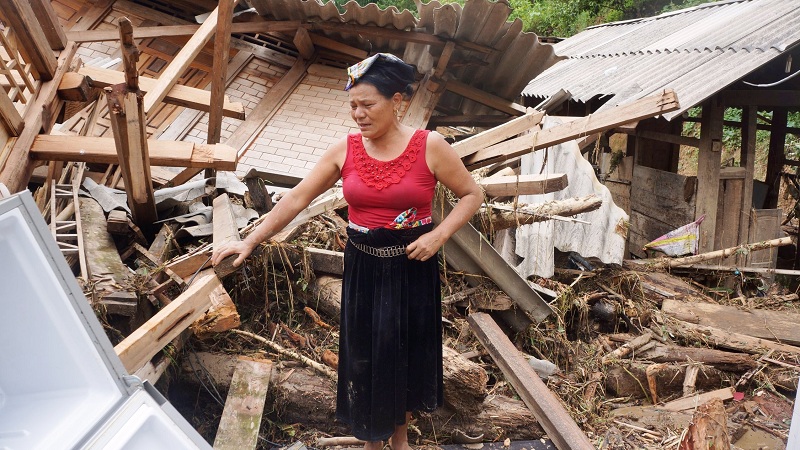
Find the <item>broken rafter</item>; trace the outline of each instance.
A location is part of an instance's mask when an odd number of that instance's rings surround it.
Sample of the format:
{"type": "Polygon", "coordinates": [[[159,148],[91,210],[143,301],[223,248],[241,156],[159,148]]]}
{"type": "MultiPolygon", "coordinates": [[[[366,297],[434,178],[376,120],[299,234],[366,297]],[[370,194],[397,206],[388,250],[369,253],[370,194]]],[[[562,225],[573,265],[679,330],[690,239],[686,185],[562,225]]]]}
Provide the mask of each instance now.
{"type": "Polygon", "coordinates": [[[559,217],[567,217],[582,213],[597,210],[602,204],[602,200],[595,193],[584,197],[556,200],[538,205],[517,204],[515,208],[509,205],[490,204],[482,209],[483,214],[490,210],[491,214],[489,218],[493,231],[515,227],[522,224],[529,224],[559,217]]]}
{"type": "MultiPolygon", "coordinates": [[[[176,105],[207,112],[210,110],[211,100],[211,92],[205,90],[177,84],[170,88],[163,99],[165,103],[176,105]]],[[[77,72],[90,78],[90,87],[103,87],[124,82],[124,74],[119,71],[89,66],[84,66],[77,72]]],[[[222,105],[222,116],[240,119],[245,119],[245,112],[242,103],[236,102],[231,102],[227,96],[223,96],[222,105]]],[[[156,88],[158,80],[149,77],[139,76],[139,87],[144,92],[148,92],[156,88]]]]}
{"type": "MultiPolygon", "coordinates": [[[[219,11],[219,7],[214,9],[197,31],[181,49],[166,68],[162,71],[154,88],[148,92],[144,97],[144,110],[145,114],[150,114],[157,105],[161,103],[167,94],[177,83],[179,78],[189,66],[202,49],[216,29],[219,11]]],[[[235,5],[238,0],[231,2],[235,5]]]]}
{"type": "Polygon", "coordinates": [[[680,108],[675,91],[667,90],[660,94],[646,97],[631,103],[606,110],[543,130],[509,140],[477,151],[463,160],[470,170],[496,162],[502,161],[528,153],[532,151],[549,147],[584,136],[614,128],[622,124],[656,116],[680,108]]]}

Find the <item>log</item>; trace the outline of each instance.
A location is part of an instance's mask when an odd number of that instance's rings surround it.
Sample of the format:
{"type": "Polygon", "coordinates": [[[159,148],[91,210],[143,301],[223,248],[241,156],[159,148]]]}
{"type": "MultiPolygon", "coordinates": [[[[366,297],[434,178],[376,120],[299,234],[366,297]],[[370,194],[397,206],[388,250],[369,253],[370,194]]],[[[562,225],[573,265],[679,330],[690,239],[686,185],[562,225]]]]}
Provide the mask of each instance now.
{"type": "MultiPolygon", "coordinates": [[[[334,382],[326,377],[321,377],[308,368],[277,364],[273,364],[272,381],[267,400],[274,408],[278,421],[285,423],[302,423],[306,429],[314,429],[333,435],[349,435],[349,426],[335,420],[336,387],[334,382]]],[[[483,435],[486,440],[507,439],[539,439],[545,434],[532,414],[521,401],[500,395],[489,395],[483,400],[478,413],[471,415],[460,414],[446,406],[418,419],[415,424],[423,433],[452,434],[457,429],[470,435],[483,435]]],[[[229,384],[236,364],[236,356],[228,354],[197,352],[186,356],[182,363],[183,381],[202,389],[198,381],[208,374],[210,381],[220,392],[224,392],[229,384]]]]}
{"type": "MultiPolygon", "coordinates": [[[[607,369],[604,386],[607,391],[618,397],[649,398],[646,370],[649,364],[636,361],[619,361],[607,369]]],[[[664,398],[683,395],[683,380],[685,376],[686,364],[669,363],[655,375],[659,397],[664,398]]],[[[725,373],[710,367],[705,367],[699,372],[696,384],[697,390],[715,390],[732,384],[725,373]]]]}
{"type": "Polygon", "coordinates": [[[338,324],[340,321],[342,282],[341,278],[324,275],[316,278],[313,285],[313,304],[309,305],[315,310],[326,316],[329,321],[338,324]]]}
{"type": "Polygon", "coordinates": [[[603,356],[602,361],[603,364],[625,357],[637,349],[648,343],[652,338],[652,334],[648,331],[607,354],[603,356]]]}
{"type": "Polygon", "coordinates": [[[674,300],[665,300],[662,305],[662,311],[666,314],[677,319],[696,324],[714,327],[725,330],[734,330],[738,333],[762,339],[774,341],[790,345],[800,345],[800,329],[797,325],[800,321],[800,314],[781,311],[774,311],[759,309],[740,310],[734,307],[713,304],[695,303],[687,303],[674,300]]]}
{"type": "Polygon", "coordinates": [[[680,450],[729,450],[731,446],[728,435],[728,430],[727,426],[728,418],[722,402],[719,398],[715,398],[697,408],[692,423],[691,423],[678,448],[680,450]]]}
{"type": "Polygon", "coordinates": [[[451,348],[443,346],[443,355],[444,402],[459,414],[472,415],[478,413],[487,394],[488,373],[479,365],[465,358],[451,348]]]}
{"type": "Polygon", "coordinates": [[[667,258],[632,260],[625,260],[624,265],[629,268],[645,267],[649,269],[670,268],[692,265],[703,261],[707,261],[717,259],[721,260],[739,254],[747,254],[755,251],[793,244],[793,239],[790,235],[786,237],[737,246],[691,256],[671,259],[667,258]]]}
{"type": "Polygon", "coordinates": [[[667,322],[666,326],[671,333],[682,337],[689,342],[699,342],[707,345],[739,351],[751,354],[762,354],[770,350],[789,353],[800,357],[800,347],[778,343],[763,339],[757,338],[740,333],[723,330],[712,326],[700,325],[679,320],[673,319],[667,322]]]}
{"type": "Polygon", "coordinates": [[[656,346],[638,355],[640,358],[659,363],[670,362],[698,362],[718,369],[724,371],[740,373],[756,367],[756,362],[751,356],[741,353],[730,352],[706,348],[688,347],[683,347],[675,345],[656,345],[656,346]]]}
{"type": "Polygon", "coordinates": [[[522,224],[529,224],[542,221],[549,220],[555,217],[571,216],[581,213],[596,210],[602,205],[602,200],[593,194],[587,196],[561,200],[556,200],[537,205],[518,204],[516,210],[507,205],[491,204],[482,208],[472,221],[473,225],[480,229],[488,228],[485,224],[491,223],[491,229],[495,231],[515,227],[522,224]]]}

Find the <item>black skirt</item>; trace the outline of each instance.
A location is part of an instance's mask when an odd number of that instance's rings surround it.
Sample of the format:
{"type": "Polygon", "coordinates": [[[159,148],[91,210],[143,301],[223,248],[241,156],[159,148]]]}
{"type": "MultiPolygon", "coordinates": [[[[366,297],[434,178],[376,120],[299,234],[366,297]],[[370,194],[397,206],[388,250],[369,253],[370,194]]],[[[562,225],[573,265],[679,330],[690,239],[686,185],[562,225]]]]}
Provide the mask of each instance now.
{"type": "Polygon", "coordinates": [[[354,247],[353,242],[377,248],[408,244],[432,228],[432,224],[406,230],[378,229],[363,233],[348,228],[349,242],[345,250],[340,332],[337,398],[337,419],[349,424],[355,437],[368,441],[384,440],[392,435],[396,426],[406,423],[406,411],[432,411],[443,404],[441,294],[437,257],[424,261],[411,260],[404,254],[392,257],[373,256],[354,247]]]}

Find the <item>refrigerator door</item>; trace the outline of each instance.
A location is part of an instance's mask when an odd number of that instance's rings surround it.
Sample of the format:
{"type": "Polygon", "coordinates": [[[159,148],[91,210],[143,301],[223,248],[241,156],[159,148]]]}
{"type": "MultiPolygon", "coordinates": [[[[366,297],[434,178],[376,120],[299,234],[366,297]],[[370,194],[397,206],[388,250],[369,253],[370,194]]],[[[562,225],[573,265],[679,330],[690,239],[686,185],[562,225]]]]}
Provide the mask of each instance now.
{"type": "MultiPolygon", "coordinates": [[[[147,445],[150,449],[210,448],[179,414],[173,411],[162,397],[158,398],[135,378],[127,374],[89,303],[83,294],[29,192],[25,191],[0,201],[0,450],[32,449],[62,449],[83,448],[100,431],[107,429],[109,420],[116,418],[116,429],[121,435],[162,427],[188,434],[183,440],[165,440],[164,445],[147,445]],[[119,410],[140,403],[139,411],[151,411],[130,415],[130,424],[119,417],[127,417],[119,410]],[[158,425],[155,416],[162,414],[165,423],[158,425]],[[176,444],[184,441],[192,444],[187,446],[176,444]],[[145,397],[150,400],[136,400],[145,397]]],[[[133,436],[123,448],[145,448],[132,445],[144,438],[133,436]]]]}

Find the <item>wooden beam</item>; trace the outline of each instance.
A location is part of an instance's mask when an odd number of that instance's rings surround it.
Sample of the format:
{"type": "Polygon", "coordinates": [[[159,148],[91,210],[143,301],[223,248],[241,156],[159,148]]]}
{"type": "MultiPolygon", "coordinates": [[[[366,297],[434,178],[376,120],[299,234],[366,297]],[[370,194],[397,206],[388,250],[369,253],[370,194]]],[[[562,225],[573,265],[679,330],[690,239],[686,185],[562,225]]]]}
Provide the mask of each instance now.
{"type": "Polygon", "coordinates": [[[5,125],[5,127],[11,136],[19,136],[23,131],[25,124],[22,117],[11,100],[5,92],[0,92],[0,117],[5,125]]]}
{"type": "MultiPolygon", "coordinates": [[[[220,144],[215,145],[199,144],[183,141],[165,141],[152,139],[147,141],[150,164],[159,166],[178,167],[187,167],[199,169],[210,168],[221,170],[235,170],[237,159],[235,149],[226,145],[220,144]]],[[[38,135],[30,147],[30,158],[34,160],[57,161],[68,161],[109,164],[118,164],[114,138],[55,135],[38,135]]]]}
{"type": "MultiPolygon", "coordinates": [[[[214,246],[220,246],[224,244],[241,240],[232,204],[227,194],[221,194],[213,200],[213,241],[214,246]]],[[[232,264],[239,255],[231,255],[222,261],[214,268],[217,275],[221,279],[239,269],[232,264]]]]}
{"type": "Polygon", "coordinates": [[[315,46],[347,55],[359,60],[365,59],[369,56],[369,52],[358,48],[353,47],[338,41],[316,33],[309,33],[312,42],[315,46]]]}
{"type": "Polygon", "coordinates": [[[539,423],[559,450],[589,450],[595,448],[571,417],[557,397],[551,392],[520,352],[487,313],[473,313],[468,316],[468,321],[477,338],[488,351],[516,392],[533,413],[539,423]]]}
{"type": "Polygon", "coordinates": [[[703,120],[701,124],[701,142],[698,154],[696,210],[695,219],[705,215],[705,219],[700,226],[699,247],[699,253],[711,252],[715,247],[720,177],[720,173],[724,108],[716,104],[713,98],[703,105],[703,120]]]}
{"type": "MultiPolygon", "coordinates": [[[[543,321],[553,312],[550,306],[497,252],[481,233],[476,230],[471,224],[467,224],[452,235],[450,241],[455,244],[490,278],[523,310],[537,323],[543,321]]],[[[432,210],[433,223],[440,223],[452,209],[452,205],[446,199],[443,203],[437,199],[432,210]]]]}
{"type": "Polygon", "coordinates": [[[211,77],[211,89],[209,119],[207,138],[207,143],[216,144],[220,142],[223,112],[222,114],[227,76],[227,68],[229,60],[230,42],[230,32],[234,6],[237,0],[220,0],[218,8],[219,13],[217,23],[214,45],[214,59],[211,77]]]}
{"type": "Polygon", "coordinates": [[[41,26],[47,40],[52,50],[61,50],[65,48],[67,43],[67,38],[65,32],[59,22],[59,19],[53,8],[50,0],[29,0],[30,5],[41,26]]]}
{"type": "Polygon", "coordinates": [[[796,108],[800,107],[800,92],[796,90],[771,90],[756,89],[752,90],[723,90],[720,95],[720,101],[723,106],[736,106],[741,107],[745,106],[760,107],[763,109],[769,109],[773,107],[777,107],[796,108]]]}
{"type": "MultiPolygon", "coordinates": [[[[260,21],[256,22],[239,22],[231,24],[230,33],[256,33],[279,32],[291,32],[297,29],[301,25],[299,21],[260,21]]],[[[194,35],[201,25],[188,24],[186,25],[175,25],[144,27],[134,27],[133,32],[134,39],[157,38],[194,35]]],[[[119,38],[117,30],[86,30],[84,31],[70,31],[66,33],[68,40],[80,43],[91,42],[113,41],[119,38]]]]}
{"type": "Polygon", "coordinates": [[[553,127],[506,141],[478,151],[464,159],[465,164],[472,169],[494,162],[506,160],[515,157],[540,149],[545,148],[584,136],[615,128],[624,123],[640,120],[678,109],[679,104],[674,91],[668,90],[663,93],[643,98],[631,103],[600,112],[553,127]]]}
{"type": "Polygon", "coordinates": [[[61,52],[58,62],[58,67],[54,80],[46,82],[41,86],[35,99],[27,108],[23,116],[25,128],[16,140],[7,142],[8,157],[3,161],[0,157],[0,182],[6,185],[10,192],[18,192],[26,187],[33,170],[33,165],[29,156],[29,150],[34,140],[42,129],[47,133],[52,127],[51,121],[45,121],[43,111],[50,111],[57,106],[57,91],[60,78],[67,72],[78,47],[76,43],[70,43],[65,50],[61,52]]]}
{"type": "Polygon", "coordinates": [[[428,122],[440,98],[443,93],[443,89],[437,88],[429,72],[419,84],[401,120],[402,123],[413,128],[422,129],[426,128],[428,122]]]}
{"type": "Polygon", "coordinates": [[[568,183],[566,174],[555,174],[543,175],[535,174],[533,175],[520,175],[489,177],[481,180],[479,184],[484,190],[487,196],[493,197],[527,195],[536,195],[554,192],[562,190],[566,188],[568,183]]]}
{"type": "Polygon", "coordinates": [[[545,113],[540,111],[529,111],[524,115],[513,119],[503,124],[470,137],[461,141],[454,143],[452,146],[461,158],[471,155],[482,149],[501,142],[511,137],[518,135],[535,127],[540,124],[545,113]]]}
{"type": "Polygon", "coordinates": [[[32,65],[41,80],[46,81],[52,80],[55,76],[57,67],[57,61],[52,48],[40,23],[40,19],[36,16],[29,0],[5,0],[0,2],[0,15],[7,26],[11,28],[16,35],[18,48],[24,59],[32,65]]]}
{"type": "Polygon", "coordinates": [[[76,213],[80,214],[81,230],[86,260],[86,269],[90,280],[95,280],[92,296],[92,305],[99,305],[110,313],[128,316],[134,316],[138,307],[138,300],[135,292],[122,289],[130,273],[122,261],[112,238],[107,231],[106,219],[103,209],[93,198],[80,198],[76,213]]]}
{"type": "Polygon", "coordinates": [[[144,98],[144,111],[146,115],[151,113],[156,106],[163,101],[167,94],[177,83],[179,78],[189,66],[194,59],[200,52],[215,31],[218,19],[219,6],[209,15],[197,31],[161,73],[156,84],[152,90],[148,91],[144,98]]]}
{"type": "Polygon", "coordinates": [[[293,39],[293,42],[299,53],[301,57],[307,60],[312,58],[314,56],[315,50],[314,44],[310,37],[309,33],[306,29],[301,27],[302,28],[298,28],[293,39]]]}
{"type": "MultiPolygon", "coordinates": [[[[163,102],[206,112],[210,111],[211,99],[211,91],[175,84],[164,97],[163,102]]],[[[124,73],[119,71],[89,66],[85,66],[79,69],[78,73],[89,77],[91,86],[101,88],[120,83],[124,81],[124,73]]],[[[243,105],[239,102],[231,102],[229,98],[225,95],[222,106],[223,116],[241,119],[245,119],[245,113],[243,105]]],[[[139,87],[141,91],[148,92],[155,89],[158,80],[149,77],[139,76],[139,87]]]]}
{"type": "Polygon", "coordinates": [[[68,72],[61,78],[58,89],[58,97],[66,101],[85,102],[92,100],[92,93],[96,92],[91,85],[90,87],[89,78],[76,72],[68,72]]]}
{"type": "Polygon", "coordinates": [[[213,273],[209,272],[198,275],[184,292],[121,342],[115,346],[115,350],[126,370],[131,374],[141,367],[199,317],[209,308],[211,302],[209,294],[222,283],[213,273]]]}
{"type": "Polygon", "coordinates": [[[129,19],[125,17],[119,19],[119,29],[125,78],[125,82],[106,88],[110,121],[118,156],[118,162],[125,184],[128,205],[131,211],[133,222],[142,229],[149,230],[158,218],[156,210],[150,170],[150,161],[147,144],[146,121],[143,109],[143,97],[138,88],[138,71],[136,66],[139,56],[139,51],[132,38],[132,25],[129,19]]]}
{"type": "Polygon", "coordinates": [[[466,98],[490,107],[507,114],[514,116],[524,115],[527,111],[526,107],[505,99],[473,87],[469,85],[456,80],[447,80],[446,87],[447,90],[466,98]]]}
{"type": "Polygon", "coordinates": [[[237,362],[228,393],[213,446],[215,450],[239,450],[256,449],[261,425],[261,421],[273,365],[268,361],[258,361],[240,357],[237,362]]]}
{"type": "Polygon", "coordinates": [[[670,316],[683,321],[747,335],[756,338],[773,341],[794,346],[800,345],[800,329],[797,325],[800,321],[800,314],[783,311],[774,311],[758,309],[741,310],[735,307],[705,303],[692,303],[666,299],[662,302],[662,312],[670,316]]]}

